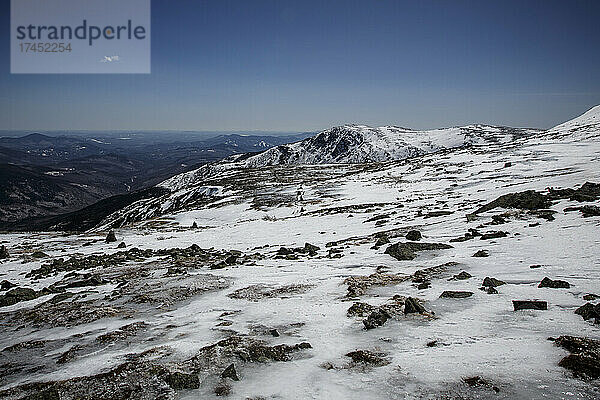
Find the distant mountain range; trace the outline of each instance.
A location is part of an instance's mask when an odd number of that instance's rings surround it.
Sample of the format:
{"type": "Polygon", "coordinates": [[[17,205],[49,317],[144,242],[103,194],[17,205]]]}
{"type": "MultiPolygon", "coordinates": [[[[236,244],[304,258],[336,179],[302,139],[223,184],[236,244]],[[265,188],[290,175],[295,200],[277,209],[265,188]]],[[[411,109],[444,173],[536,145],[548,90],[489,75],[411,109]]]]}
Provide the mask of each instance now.
{"type": "MultiPolygon", "coordinates": [[[[274,167],[279,168],[296,165],[365,164],[397,161],[434,153],[472,146],[484,146],[492,144],[518,145],[518,141],[537,137],[541,140],[551,137],[575,135],[597,135],[600,130],[600,105],[579,117],[546,131],[541,130],[479,125],[420,131],[391,126],[375,128],[362,125],[345,125],[331,128],[314,135],[277,137],[259,136],[225,135],[211,138],[194,147],[195,151],[190,153],[190,148],[169,145],[158,154],[147,155],[160,166],[161,155],[164,159],[190,160],[200,160],[195,168],[188,167],[178,173],[176,168],[170,169],[171,177],[156,183],[153,190],[137,191],[133,189],[116,200],[112,198],[102,200],[92,206],[49,218],[43,207],[38,213],[18,222],[14,219],[3,225],[5,229],[25,230],[29,229],[50,230],[86,230],[98,227],[122,226],[135,221],[144,220],[179,211],[201,206],[219,197],[223,189],[221,183],[235,178],[243,180],[242,170],[274,167]],[[222,156],[218,162],[198,155],[206,152],[222,156]]],[[[21,196],[27,200],[37,199],[37,207],[42,207],[38,191],[46,190],[53,196],[63,201],[62,197],[54,193],[62,193],[62,187],[51,179],[65,178],[50,174],[48,181],[59,185],[54,189],[46,189],[40,180],[28,191],[21,196]]],[[[156,178],[169,172],[157,168],[152,176],[156,178]]],[[[67,145],[73,145],[68,141],[63,141],[67,145]]]]}
{"type": "Polygon", "coordinates": [[[134,134],[104,133],[90,132],[71,136],[55,136],[39,133],[32,133],[19,137],[0,137],[0,225],[34,217],[46,217],[77,210],[114,195],[126,194],[152,186],[169,177],[234,154],[262,151],[275,146],[303,139],[312,134],[267,135],[220,134],[207,137],[185,133],[181,135],[171,132],[160,134],[138,132],[134,134]]]}

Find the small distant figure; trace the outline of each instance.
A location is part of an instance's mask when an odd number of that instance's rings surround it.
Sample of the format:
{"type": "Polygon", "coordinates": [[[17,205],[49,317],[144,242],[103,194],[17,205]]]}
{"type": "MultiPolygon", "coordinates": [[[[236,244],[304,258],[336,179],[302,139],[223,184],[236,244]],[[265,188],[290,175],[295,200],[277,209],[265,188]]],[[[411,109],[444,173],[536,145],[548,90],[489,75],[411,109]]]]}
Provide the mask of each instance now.
{"type": "Polygon", "coordinates": [[[110,230],[106,238],[106,243],[110,243],[118,241],[117,240],[115,234],[113,230],[110,230]]]}
{"type": "Polygon", "coordinates": [[[197,229],[198,227],[197,223],[198,222],[194,221],[191,227],[193,229],[197,229]]]}
{"type": "Polygon", "coordinates": [[[10,257],[9,253],[5,245],[1,245],[3,246],[0,246],[0,259],[6,259],[10,257]]]}

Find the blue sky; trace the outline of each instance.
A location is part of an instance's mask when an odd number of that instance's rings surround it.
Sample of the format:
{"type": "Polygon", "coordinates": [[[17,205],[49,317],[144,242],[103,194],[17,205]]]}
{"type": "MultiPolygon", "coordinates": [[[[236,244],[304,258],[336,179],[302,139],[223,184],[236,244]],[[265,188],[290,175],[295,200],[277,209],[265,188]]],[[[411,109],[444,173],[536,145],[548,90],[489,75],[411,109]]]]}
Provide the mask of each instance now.
{"type": "Polygon", "coordinates": [[[600,101],[600,1],[591,0],[415,1],[305,1],[152,0],[152,74],[146,75],[11,75],[9,55],[9,0],[1,0],[0,10],[2,30],[0,69],[0,129],[54,130],[58,129],[211,130],[254,130],[299,131],[323,129],[345,123],[390,124],[416,128],[430,128],[479,122],[547,128],[580,114],[600,101]]]}

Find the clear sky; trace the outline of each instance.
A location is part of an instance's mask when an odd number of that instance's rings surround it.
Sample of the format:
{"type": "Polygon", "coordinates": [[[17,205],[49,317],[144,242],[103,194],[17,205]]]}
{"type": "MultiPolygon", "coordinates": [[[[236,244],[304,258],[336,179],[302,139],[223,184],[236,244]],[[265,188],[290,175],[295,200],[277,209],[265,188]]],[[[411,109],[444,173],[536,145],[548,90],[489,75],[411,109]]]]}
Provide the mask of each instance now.
{"type": "Polygon", "coordinates": [[[0,129],[54,130],[58,129],[211,130],[260,130],[293,131],[316,130],[345,123],[389,124],[415,128],[429,128],[459,125],[475,122],[547,128],[582,113],[600,102],[600,0],[499,0],[319,1],[251,0],[152,0],[152,74],[144,75],[11,75],[9,55],[9,0],[0,0],[1,32],[0,57],[0,129]]]}

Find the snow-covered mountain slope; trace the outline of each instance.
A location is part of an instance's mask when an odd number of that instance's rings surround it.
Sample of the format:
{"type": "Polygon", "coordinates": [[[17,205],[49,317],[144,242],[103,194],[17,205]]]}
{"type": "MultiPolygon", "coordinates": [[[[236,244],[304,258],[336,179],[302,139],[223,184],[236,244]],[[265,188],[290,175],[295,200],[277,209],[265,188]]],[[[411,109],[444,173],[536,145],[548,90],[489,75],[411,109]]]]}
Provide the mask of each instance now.
{"type": "Polygon", "coordinates": [[[554,135],[544,134],[457,148],[386,163],[265,166],[261,168],[219,167],[222,171],[174,191],[154,204],[141,203],[111,221],[130,223],[115,232],[118,243],[105,243],[106,232],[72,235],[52,233],[0,234],[0,240],[10,255],[2,261],[2,280],[36,291],[22,293],[23,301],[0,307],[0,398],[22,400],[39,390],[63,398],[111,398],[101,390],[119,388],[122,399],[131,393],[144,398],[192,399],[197,398],[281,399],[415,400],[470,399],[492,400],[597,399],[600,388],[597,381],[578,379],[578,367],[598,365],[598,349],[569,356],[578,346],[559,346],[560,342],[548,339],[568,335],[600,340],[598,324],[575,311],[587,303],[594,309],[600,302],[600,226],[598,186],[585,182],[600,183],[600,142],[593,133],[571,136],[569,127],[556,130],[554,135]],[[513,300],[543,301],[546,309],[514,310],[513,300]],[[521,203],[495,202],[504,206],[475,213],[483,206],[507,195],[521,203]],[[427,311],[407,313],[408,297],[427,311]],[[412,229],[421,232],[422,240],[410,241],[406,236],[412,229]],[[387,249],[413,242],[404,254],[387,249]],[[540,283],[547,277],[560,285],[548,287],[540,283]],[[427,247],[434,250],[413,252],[410,248],[427,247]]]}
{"type": "Polygon", "coordinates": [[[548,135],[565,136],[571,136],[574,138],[579,138],[585,136],[597,137],[600,136],[600,105],[597,105],[580,116],[559,125],[548,130],[548,135]]]}

